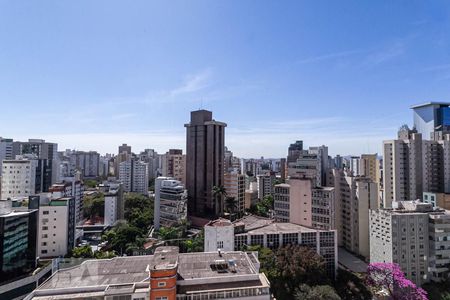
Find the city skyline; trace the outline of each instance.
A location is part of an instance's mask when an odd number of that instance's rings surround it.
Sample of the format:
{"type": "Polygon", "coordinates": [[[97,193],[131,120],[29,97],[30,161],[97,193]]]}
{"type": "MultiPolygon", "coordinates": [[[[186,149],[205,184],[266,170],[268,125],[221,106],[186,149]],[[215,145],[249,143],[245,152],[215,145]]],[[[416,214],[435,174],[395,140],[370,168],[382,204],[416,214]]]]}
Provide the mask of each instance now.
{"type": "Polygon", "coordinates": [[[42,138],[59,144],[60,149],[96,150],[102,153],[116,153],[118,142],[132,145],[134,149],[154,148],[161,153],[173,147],[184,149],[185,135],[183,126],[188,120],[190,111],[201,108],[213,111],[217,119],[228,123],[226,145],[239,157],[285,157],[287,145],[296,140],[303,140],[307,146],[328,145],[330,154],[355,155],[363,153],[381,153],[382,141],[394,138],[397,130],[403,123],[412,124],[409,106],[428,101],[450,101],[450,95],[446,88],[450,75],[449,43],[446,38],[450,24],[448,13],[449,4],[443,1],[428,3],[413,1],[405,4],[386,1],[377,4],[344,2],[334,3],[315,1],[275,3],[261,2],[256,11],[251,3],[198,1],[190,3],[134,2],[132,6],[113,1],[60,5],[56,2],[20,3],[7,1],[0,4],[0,37],[3,41],[0,50],[0,97],[2,101],[2,123],[15,125],[6,127],[0,135],[18,140],[42,138]]]}

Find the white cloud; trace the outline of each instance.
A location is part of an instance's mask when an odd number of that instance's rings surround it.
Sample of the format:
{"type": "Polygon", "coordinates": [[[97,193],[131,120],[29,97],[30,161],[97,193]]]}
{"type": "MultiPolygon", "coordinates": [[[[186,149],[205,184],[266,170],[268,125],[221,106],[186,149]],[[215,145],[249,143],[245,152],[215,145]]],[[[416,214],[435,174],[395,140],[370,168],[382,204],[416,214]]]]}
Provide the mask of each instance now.
{"type": "Polygon", "coordinates": [[[298,64],[302,64],[313,63],[331,59],[340,58],[363,52],[362,50],[349,50],[347,51],[337,52],[320,55],[307,58],[297,61],[298,64]]]}
{"type": "Polygon", "coordinates": [[[181,85],[173,89],[168,94],[173,97],[185,94],[193,93],[204,89],[210,85],[210,80],[212,76],[212,73],[210,69],[205,69],[193,75],[188,75],[186,77],[181,85]]]}

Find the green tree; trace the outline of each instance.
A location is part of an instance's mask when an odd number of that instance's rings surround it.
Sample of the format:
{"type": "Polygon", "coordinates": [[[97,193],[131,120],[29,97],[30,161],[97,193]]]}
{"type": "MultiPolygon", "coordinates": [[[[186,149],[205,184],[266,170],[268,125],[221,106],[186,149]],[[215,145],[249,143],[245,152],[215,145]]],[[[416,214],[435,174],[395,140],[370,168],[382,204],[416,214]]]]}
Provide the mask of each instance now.
{"type": "Polygon", "coordinates": [[[332,300],[341,300],[340,296],[337,294],[333,287],[326,285],[309,286],[305,284],[302,284],[298,289],[295,294],[295,300],[315,300],[319,299],[332,300]]]}
{"type": "Polygon", "coordinates": [[[283,299],[290,300],[295,299],[295,294],[301,284],[306,284],[311,286],[320,285],[326,285],[330,281],[327,275],[325,265],[324,259],[320,256],[311,248],[295,245],[289,245],[275,251],[257,246],[250,246],[248,250],[259,252],[259,258],[261,265],[261,271],[265,273],[271,283],[271,289],[277,299],[283,299]]]}
{"type": "Polygon", "coordinates": [[[216,199],[215,204],[219,206],[218,209],[216,206],[214,213],[217,213],[217,209],[220,215],[221,214],[223,213],[223,208],[222,199],[227,196],[227,193],[225,187],[221,185],[222,186],[214,186],[212,190],[212,193],[215,199],[216,199]]]}
{"type": "Polygon", "coordinates": [[[100,217],[104,217],[104,196],[101,192],[97,194],[92,195],[88,196],[85,196],[83,200],[83,215],[84,217],[89,219],[93,219],[98,216],[100,217]]]}
{"type": "Polygon", "coordinates": [[[170,240],[179,239],[182,237],[182,233],[180,228],[176,227],[161,227],[158,232],[158,235],[161,240],[166,241],[170,240]]]}
{"type": "Polygon", "coordinates": [[[87,245],[79,247],[75,247],[74,249],[72,249],[71,257],[80,258],[93,258],[94,256],[91,246],[87,245]]]}
{"type": "Polygon", "coordinates": [[[225,202],[225,207],[228,213],[229,211],[230,215],[232,213],[234,213],[237,208],[237,202],[235,198],[236,197],[226,197],[225,202]]]}
{"type": "Polygon", "coordinates": [[[87,179],[89,180],[84,180],[85,187],[86,185],[89,188],[96,188],[97,184],[97,181],[93,179],[87,179]]]}
{"type": "Polygon", "coordinates": [[[142,234],[146,234],[148,230],[153,223],[153,211],[154,203],[153,198],[147,197],[147,196],[135,193],[129,193],[125,195],[125,206],[124,215],[125,219],[130,225],[135,227],[142,231],[142,234]]]}
{"type": "Polygon", "coordinates": [[[269,213],[272,208],[273,210],[273,196],[271,195],[267,195],[260,201],[256,204],[256,208],[254,210],[255,213],[260,216],[267,217],[269,216],[269,213]]]}
{"type": "Polygon", "coordinates": [[[138,228],[126,223],[118,223],[116,227],[108,231],[102,238],[107,241],[111,249],[120,254],[126,253],[130,255],[132,250],[142,247],[145,242],[145,238],[142,234],[142,231],[138,228]]]}
{"type": "Polygon", "coordinates": [[[203,230],[192,239],[187,239],[183,241],[182,246],[184,251],[189,253],[194,252],[203,252],[204,250],[204,232],[203,230]]]}

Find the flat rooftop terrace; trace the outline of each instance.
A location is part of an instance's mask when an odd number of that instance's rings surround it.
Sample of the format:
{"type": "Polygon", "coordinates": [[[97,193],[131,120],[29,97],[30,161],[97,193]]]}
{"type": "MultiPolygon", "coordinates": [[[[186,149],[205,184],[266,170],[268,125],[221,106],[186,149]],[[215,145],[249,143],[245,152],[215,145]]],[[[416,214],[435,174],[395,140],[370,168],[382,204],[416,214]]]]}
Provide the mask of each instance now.
{"type": "Polygon", "coordinates": [[[57,272],[48,280],[37,289],[39,290],[72,288],[94,286],[104,286],[120,284],[130,284],[144,281],[149,277],[148,266],[153,263],[153,256],[135,256],[131,257],[118,257],[110,259],[94,260],[87,260],[80,265],[69,269],[62,269],[57,272]]]}
{"type": "Polygon", "coordinates": [[[287,223],[275,222],[276,223],[271,223],[259,228],[252,230],[250,230],[243,234],[271,234],[301,232],[314,232],[321,231],[323,230],[309,228],[307,227],[291,223],[287,223]]]}
{"type": "Polygon", "coordinates": [[[251,264],[250,259],[245,252],[237,252],[222,252],[222,256],[219,256],[218,252],[194,253],[186,253],[179,256],[179,260],[178,273],[180,278],[185,279],[195,279],[232,276],[241,275],[249,275],[258,274],[251,264]],[[232,272],[230,268],[220,271],[216,270],[211,267],[216,261],[223,261],[228,264],[229,261],[233,261],[235,265],[234,270],[237,272],[232,272]]]}

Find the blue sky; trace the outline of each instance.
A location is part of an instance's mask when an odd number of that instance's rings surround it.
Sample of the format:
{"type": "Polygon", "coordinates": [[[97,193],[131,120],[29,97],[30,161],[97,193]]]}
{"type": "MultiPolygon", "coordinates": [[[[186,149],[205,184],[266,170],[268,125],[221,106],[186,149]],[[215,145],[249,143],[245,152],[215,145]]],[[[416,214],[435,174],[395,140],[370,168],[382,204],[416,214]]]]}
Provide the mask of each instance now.
{"type": "Polygon", "coordinates": [[[382,140],[395,137],[398,126],[413,121],[409,105],[430,101],[450,101],[450,2],[446,1],[113,1],[4,1],[0,3],[0,136],[23,140],[29,138],[43,138],[60,144],[59,149],[72,148],[114,153],[121,142],[131,144],[136,152],[149,147],[164,153],[168,148],[185,148],[185,130],[183,126],[189,119],[189,112],[201,107],[213,111],[215,119],[228,123],[225,143],[240,157],[280,157],[286,155],[288,144],[301,138],[307,146],[328,145],[330,153],[353,154],[381,151],[382,140]]]}

